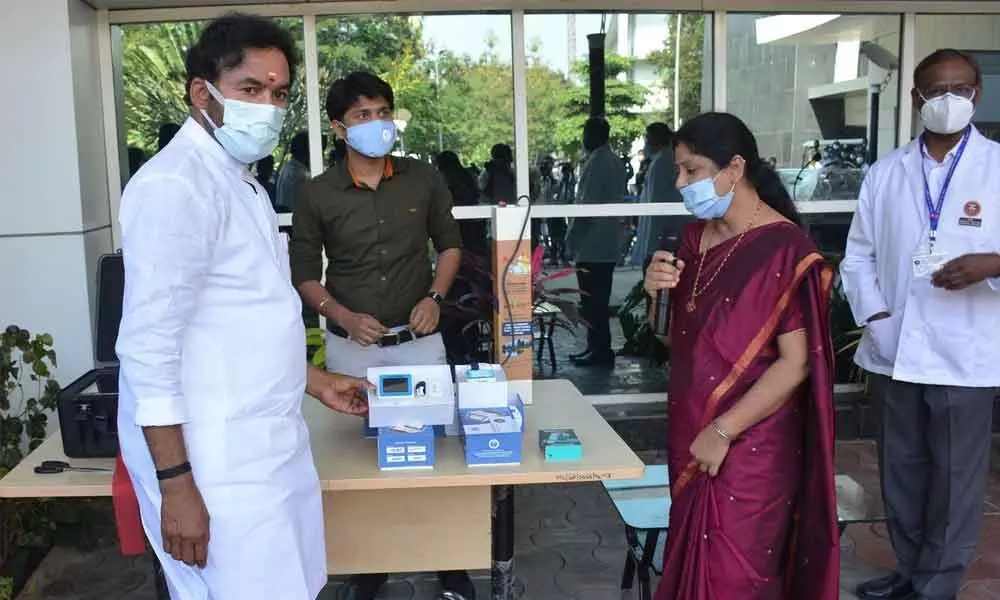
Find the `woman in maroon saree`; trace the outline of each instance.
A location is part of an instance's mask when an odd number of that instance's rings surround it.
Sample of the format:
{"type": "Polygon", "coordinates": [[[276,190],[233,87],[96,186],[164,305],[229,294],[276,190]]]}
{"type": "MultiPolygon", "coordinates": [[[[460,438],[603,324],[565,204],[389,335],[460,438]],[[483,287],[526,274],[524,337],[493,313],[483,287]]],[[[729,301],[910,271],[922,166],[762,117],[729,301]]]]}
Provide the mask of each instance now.
{"type": "Polygon", "coordinates": [[[753,135],[739,119],[728,114],[710,113],[692,119],[678,131],[675,140],[679,187],[688,208],[702,220],[686,227],[676,256],[660,250],[646,274],[646,289],[653,297],[659,289],[672,288],[670,333],[671,359],[667,443],[672,502],[663,576],[655,600],[834,600],[839,597],[839,553],[833,463],[832,351],[828,322],[828,303],[832,272],[804,231],[795,207],[774,171],[761,160],[753,135]]]}

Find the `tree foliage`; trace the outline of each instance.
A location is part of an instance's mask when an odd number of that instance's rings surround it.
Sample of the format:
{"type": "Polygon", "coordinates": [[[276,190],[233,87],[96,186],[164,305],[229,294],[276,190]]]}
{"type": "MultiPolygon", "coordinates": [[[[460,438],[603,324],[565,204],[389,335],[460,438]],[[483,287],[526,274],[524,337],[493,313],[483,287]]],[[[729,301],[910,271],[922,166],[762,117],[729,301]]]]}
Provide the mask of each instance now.
{"type": "MultiPolygon", "coordinates": [[[[401,139],[406,152],[426,158],[442,150],[453,150],[466,162],[481,163],[489,159],[489,149],[496,143],[514,144],[513,78],[510,58],[498,52],[496,36],[487,36],[483,53],[476,57],[438,50],[423,41],[421,18],[387,15],[318,18],[317,27],[320,103],[325,107],[325,92],[335,79],[355,70],[370,70],[385,79],[394,89],[397,109],[406,109],[411,115],[401,139]]],[[[190,111],[184,100],[184,57],[204,26],[204,22],[133,25],[124,28],[122,70],[127,143],[151,153],[156,150],[157,132],[162,123],[182,123],[190,111]]],[[[535,42],[528,48],[527,80],[529,151],[532,158],[542,153],[555,153],[572,160],[579,156],[582,126],[590,112],[586,61],[576,63],[569,77],[545,64],[535,42]]],[[[638,112],[647,90],[618,76],[629,72],[633,64],[625,58],[610,53],[607,57],[607,113],[616,150],[623,151],[642,134],[643,122],[638,112]]],[[[282,159],[287,142],[296,132],[308,129],[304,67],[299,69],[286,122],[276,157],[282,159]]],[[[302,53],[302,25],[300,19],[283,19],[278,20],[292,31],[302,53]]],[[[325,108],[321,112],[324,133],[330,130],[325,108]]]]}
{"type": "MultiPolygon", "coordinates": [[[[646,87],[621,79],[621,75],[629,73],[633,66],[633,60],[610,52],[605,55],[606,81],[605,116],[610,126],[610,143],[617,153],[628,153],[632,143],[643,135],[645,126],[639,111],[646,94],[646,87]]],[[[569,86],[563,90],[559,97],[560,104],[565,107],[565,116],[557,123],[555,135],[559,150],[566,157],[578,157],[581,151],[582,128],[590,114],[588,61],[578,61],[572,68],[579,82],[569,86]]]]}
{"type": "Polygon", "coordinates": [[[702,86],[704,75],[705,16],[700,14],[680,13],[669,16],[667,20],[667,29],[663,48],[651,55],[650,59],[657,67],[662,79],[662,85],[672,96],[674,88],[674,74],[676,63],[677,35],[677,19],[681,19],[679,86],[680,96],[679,101],[670,100],[671,108],[679,108],[679,121],[683,122],[702,112],[702,86]]]}

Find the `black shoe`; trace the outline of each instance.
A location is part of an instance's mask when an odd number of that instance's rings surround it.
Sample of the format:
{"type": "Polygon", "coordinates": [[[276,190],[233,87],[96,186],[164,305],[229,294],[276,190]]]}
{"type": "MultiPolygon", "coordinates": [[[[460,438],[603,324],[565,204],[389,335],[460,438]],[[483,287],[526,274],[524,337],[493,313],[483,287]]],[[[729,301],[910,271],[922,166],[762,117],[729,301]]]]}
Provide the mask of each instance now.
{"type": "Polygon", "coordinates": [[[599,353],[593,353],[577,358],[570,359],[574,365],[580,367],[592,367],[613,368],[615,365],[615,357],[614,353],[610,351],[599,353]]]}
{"type": "Polygon", "coordinates": [[[856,589],[857,596],[862,600],[901,600],[920,599],[920,595],[915,593],[909,580],[895,573],[888,576],[862,583],[856,589]]]}
{"type": "Polygon", "coordinates": [[[364,574],[351,576],[341,588],[339,594],[340,600],[374,600],[378,594],[381,588],[388,578],[387,574],[364,574]]]}
{"type": "Polygon", "coordinates": [[[470,577],[466,571],[446,571],[438,573],[442,594],[451,594],[450,600],[475,600],[476,596],[476,591],[473,583],[470,577]]]}

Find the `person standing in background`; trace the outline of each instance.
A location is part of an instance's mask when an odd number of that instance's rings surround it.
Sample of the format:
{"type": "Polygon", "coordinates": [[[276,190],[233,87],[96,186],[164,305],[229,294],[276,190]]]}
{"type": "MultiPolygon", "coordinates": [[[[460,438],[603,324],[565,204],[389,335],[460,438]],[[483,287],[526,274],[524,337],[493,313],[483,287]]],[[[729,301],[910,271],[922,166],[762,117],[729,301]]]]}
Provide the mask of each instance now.
{"type": "Polygon", "coordinates": [[[857,323],[866,327],[854,361],[871,374],[871,389],[882,410],[878,455],[889,534],[898,563],[893,574],[859,585],[856,593],[864,600],[948,600],[956,598],[979,539],[990,458],[993,405],[1000,381],[1000,145],[984,137],[971,122],[982,92],[982,72],[973,57],[953,49],[941,49],[924,58],[914,70],[913,106],[919,112],[924,131],[918,138],[872,165],[862,184],[841,267],[843,287],[857,323]]]}
{"type": "Polygon", "coordinates": [[[301,130],[291,140],[289,147],[289,154],[280,168],[277,175],[275,207],[280,212],[293,212],[295,205],[295,201],[301,185],[311,179],[310,167],[311,163],[309,153],[309,137],[307,132],[301,130]]]}
{"type": "MultiPolygon", "coordinates": [[[[567,244],[576,262],[578,282],[581,293],[581,314],[588,324],[587,335],[587,347],[581,352],[570,357],[577,366],[614,367],[615,357],[611,344],[609,305],[615,266],[620,256],[624,239],[623,221],[619,217],[572,218],[567,236],[567,244]]],[[[586,156],[582,165],[577,198],[579,204],[622,203],[628,179],[624,163],[609,145],[610,127],[604,118],[591,118],[584,124],[582,141],[586,156]]]]}
{"type": "MultiPolygon", "coordinates": [[[[304,301],[327,319],[326,356],[328,370],[364,377],[370,366],[447,365],[445,345],[438,329],[442,302],[450,289],[461,264],[461,234],[452,212],[452,199],[445,179],[427,162],[389,155],[397,140],[394,118],[394,94],[390,85],[372,73],[354,72],[332,83],[325,102],[332,131],[345,142],[344,160],[304,185],[293,216],[294,238],[291,245],[292,278],[304,301]],[[427,244],[433,242],[437,255],[436,268],[432,268],[427,244]],[[322,285],[324,249],[329,261],[322,285]]],[[[387,579],[385,572],[351,576],[341,597],[347,600],[373,600],[387,579]]],[[[475,590],[467,572],[439,572],[442,590],[459,593],[467,600],[474,600],[475,590]]]]}
{"type": "MultiPolygon", "coordinates": [[[[647,128],[644,153],[649,159],[640,196],[640,203],[682,203],[682,199],[676,187],[677,171],[674,163],[673,140],[674,132],[664,123],[651,123],[647,128]]],[[[681,216],[658,216],[646,215],[639,218],[638,230],[639,238],[633,250],[633,258],[637,260],[641,259],[644,273],[652,255],[657,250],[666,248],[673,249],[678,248],[680,231],[688,220],[681,216]]]]}
{"type": "MultiPolygon", "coordinates": [[[[558,190],[558,185],[553,173],[554,165],[554,160],[552,156],[545,154],[538,157],[537,168],[531,172],[531,201],[533,205],[546,205],[554,203],[558,190]]],[[[542,219],[532,219],[531,226],[533,248],[542,242],[542,219]]],[[[544,221],[550,237],[552,237],[551,227],[548,222],[555,219],[548,219],[544,221]]]]}

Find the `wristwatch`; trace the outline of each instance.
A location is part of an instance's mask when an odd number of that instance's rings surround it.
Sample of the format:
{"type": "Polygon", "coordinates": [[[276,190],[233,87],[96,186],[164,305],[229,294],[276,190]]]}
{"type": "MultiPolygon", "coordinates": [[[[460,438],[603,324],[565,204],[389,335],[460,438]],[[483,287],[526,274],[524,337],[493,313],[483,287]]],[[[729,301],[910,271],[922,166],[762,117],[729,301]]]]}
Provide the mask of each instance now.
{"type": "Polygon", "coordinates": [[[433,290],[427,293],[427,297],[431,298],[435,302],[439,305],[443,303],[443,299],[442,295],[433,290]]]}

